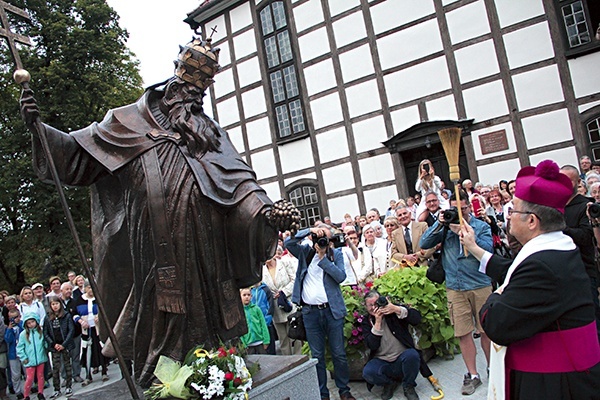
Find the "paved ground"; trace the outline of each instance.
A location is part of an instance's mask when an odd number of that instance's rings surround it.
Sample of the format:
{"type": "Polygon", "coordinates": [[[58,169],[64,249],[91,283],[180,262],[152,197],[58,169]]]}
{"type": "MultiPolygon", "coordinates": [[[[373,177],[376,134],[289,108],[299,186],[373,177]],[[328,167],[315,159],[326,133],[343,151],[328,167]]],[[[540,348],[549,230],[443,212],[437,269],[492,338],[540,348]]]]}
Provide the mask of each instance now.
{"type": "MultiPolygon", "coordinates": [[[[481,349],[478,346],[478,351],[477,362],[478,370],[482,376],[483,383],[472,396],[464,396],[460,393],[464,374],[466,373],[466,368],[460,354],[453,359],[448,361],[437,358],[430,360],[428,364],[434,375],[439,381],[443,388],[444,396],[444,400],[456,400],[460,399],[477,400],[485,400],[487,397],[487,384],[486,361],[481,349]]],[[[350,384],[353,394],[357,400],[364,400],[379,399],[382,391],[382,387],[375,387],[372,392],[368,392],[365,382],[351,382],[350,384]]],[[[431,396],[437,396],[430,383],[426,379],[419,375],[417,379],[417,385],[416,390],[421,400],[429,400],[431,396]]],[[[331,395],[331,399],[337,399],[337,389],[334,382],[330,378],[328,385],[331,395]]],[[[405,398],[400,387],[395,393],[393,399],[399,400],[405,398]]],[[[478,340],[476,345],[479,346],[478,340]]]]}
{"type": "MultiPolygon", "coordinates": [[[[485,371],[486,362],[483,353],[479,350],[477,362],[479,370],[483,372],[483,383],[472,396],[461,396],[461,390],[463,376],[466,371],[462,358],[459,354],[452,360],[447,361],[438,358],[430,360],[428,364],[444,390],[444,400],[456,400],[460,399],[477,400],[485,400],[487,396],[487,377],[485,371]]],[[[114,384],[120,380],[120,371],[117,364],[110,364],[108,371],[110,379],[106,382],[101,382],[101,375],[93,375],[94,381],[86,387],[82,387],[80,383],[73,383],[73,396],[71,400],[131,399],[131,397],[123,380],[118,385],[114,384]]],[[[375,387],[371,393],[366,388],[366,384],[360,381],[350,383],[353,395],[359,400],[380,399],[382,387],[375,387]]],[[[428,381],[421,376],[417,377],[417,392],[422,400],[427,400],[436,395],[428,381]]],[[[328,383],[332,399],[337,399],[337,389],[331,378],[328,383]]],[[[393,399],[398,400],[405,398],[400,387],[396,392],[393,399]]],[[[47,399],[53,392],[53,387],[43,390],[47,399]]],[[[66,399],[63,393],[59,399],[66,399]]],[[[15,395],[11,395],[10,399],[15,399],[15,395]]],[[[64,394],[64,388],[60,389],[64,394]]],[[[32,399],[37,398],[33,394],[32,399]]]]}

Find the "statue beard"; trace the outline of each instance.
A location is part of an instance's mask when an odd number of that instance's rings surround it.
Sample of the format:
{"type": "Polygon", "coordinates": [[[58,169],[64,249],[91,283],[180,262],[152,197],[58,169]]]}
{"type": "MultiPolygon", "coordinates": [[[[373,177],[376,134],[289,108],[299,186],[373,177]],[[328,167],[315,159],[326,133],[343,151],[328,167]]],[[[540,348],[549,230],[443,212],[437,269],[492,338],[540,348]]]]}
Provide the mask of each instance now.
{"type": "Polygon", "coordinates": [[[168,110],[168,119],[173,130],[181,135],[181,139],[192,156],[199,159],[208,151],[220,152],[220,133],[212,121],[204,114],[202,106],[203,105],[202,98],[203,94],[202,90],[190,84],[174,81],[169,84],[165,90],[165,95],[162,101],[168,110]]]}

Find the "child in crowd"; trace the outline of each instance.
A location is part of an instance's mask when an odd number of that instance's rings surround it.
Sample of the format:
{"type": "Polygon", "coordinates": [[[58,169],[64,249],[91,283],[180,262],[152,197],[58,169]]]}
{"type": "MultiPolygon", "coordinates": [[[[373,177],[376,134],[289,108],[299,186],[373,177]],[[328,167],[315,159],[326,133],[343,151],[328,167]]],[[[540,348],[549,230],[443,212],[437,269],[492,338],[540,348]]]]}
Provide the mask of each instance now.
{"type": "Polygon", "coordinates": [[[65,396],[68,397],[72,396],[72,371],[70,351],[74,349],[74,343],[73,339],[74,331],[74,327],[71,315],[65,311],[61,299],[52,295],[49,299],[50,309],[43,327],[44,338],[49,349],[52,355],[52,363],[53,369],[52,373],[54,392],[50,399],[58,398],[61,394],[60,389],[60,376],[61,362],[64,367],[66,375],[66,387],[65,396]]]}
{"type": "Polygon", "coordinates": [[[26,400],[30,400],[29,396],[34,379],[37,375],[38,389],[38,394],[37,396],[39,400],[44,400],[43,390],[44,386],[44,364],[48,361],[47,352],[47,348],[40,323],[39,316],[37,313],[27,313],[24,317],[24,322],[25,328],[19,336],[17,347],[17,355],[25,368],[26,378],[23,395],[26,400]]]}
{"type": "Polygon", "coordinates": [[[20,360],[17,356],[17,345],[20,334],[24,330],[19,309],[13,308],[8,313],[8,325],[5,331],[4,339],[7,345],[8,353],[7,351],[8,360],[10,367],[12,386],[14,391],[17,396],[17,399],[24,399],[23,390],[23,382],[21,378],[22,365],[20,360]]]}
{"type": "Polygon", "coordinates": [[[248,333],[242,336],[240,339],[242,343],[247,349],[248,354],[266,354],[266,350],[270,342],[270,335],[261,309],[257,306],[251,303],[252,295],[250,288],[239,289],[245,313],[246,320],[248,327],[248,333]]]}
{"type": "Polygon", "coordinates": [[[251,288],[251,302],[260,308],[263,314],[270,336],[270,343],[266,350],[267,354],[276,355],[275,343],[277,335],[273,323],[273,296],[270,290],[264,282],[260,282],[251,288]]]}

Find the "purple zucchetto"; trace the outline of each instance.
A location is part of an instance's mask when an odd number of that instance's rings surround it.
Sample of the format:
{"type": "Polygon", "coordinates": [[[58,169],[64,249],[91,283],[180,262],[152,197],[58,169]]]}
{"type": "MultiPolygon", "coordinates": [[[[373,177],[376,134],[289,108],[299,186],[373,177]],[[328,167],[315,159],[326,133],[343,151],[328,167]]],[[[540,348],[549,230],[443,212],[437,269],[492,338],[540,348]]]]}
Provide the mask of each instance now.
{"type": "Polygon", "coordinates": [[[536,204],[554,208],[563,213],[566,205],[573,193],[573,188],[571,180],[565,175],[561,173],[558,165],[553,160],[544,160],[535,167],[529,166],[522,168],[517,175],[515,197],[536,204]]]}

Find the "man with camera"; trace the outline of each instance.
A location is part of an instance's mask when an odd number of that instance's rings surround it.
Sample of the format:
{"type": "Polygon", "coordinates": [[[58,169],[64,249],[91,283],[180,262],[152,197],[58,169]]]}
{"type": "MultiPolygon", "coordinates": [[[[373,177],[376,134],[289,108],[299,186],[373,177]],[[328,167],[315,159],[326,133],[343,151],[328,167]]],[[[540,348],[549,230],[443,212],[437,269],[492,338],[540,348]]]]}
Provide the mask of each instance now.
{"type": "Polygon", "coordinates": [[[456,200],[456,195],[452,196],[450,200],[451,208],[440,213],[439,219],[422,235],[420,242],[421,248],[433,248],[442,241],[444,227],[448,228],[442,248],[442,262],[445,272],[449,313],[455,332],[455,337],[459,338],[459,342],[462,356],[468,371],[464,378],[462,389],[462,395],[468,395],[473,394],[478,386],[482,383],[476,366],[476,348],[473,337],[473,331],[477,330],[481,336],[481,347],[489,364],[490,341],[481,326],[479,318],[479,311],[491,293],[491,281],[489,277],[479,272],[479,261],[471,254],[466,255],[459,239],[461,223],[458,217],[457,204],[461,207],[464,223],[470,225],[475,233],[476,243],[482,248],[490,252],[494,251],[490,225],[472,216],[470,204],[466,193],[460,191],[460,205],[456,200]]]}
{"type": "Polygon", "coordinates": [[[294,236],[286,239],[285,246],[298,260],[298,266],[291,301],[302,306],[302,312],[306,333],[312,356],[318,359],[317,374],[320,390],[321,399],[329,399],[329,390],[327,386],[327,375],[325,357],[325,348],[327,339],[334,366],[335,382],[342,400],[355,400],[351,393],[348,385],[349,379],[349,369],[345,349],[345,339],[343,329],[346,311],[340,285],[346,278],[342,250],[333,246],[344,246],[344,240],[337,235],[335,241],[330,240],[333,235],[331,227],[325,224],[321,224],[313,228],[301,230],[294,236]],[[312,245],[300,243],[310,234],[312,239],[312,245]]]}
{"type": "Polygon", "coordinates": [[[370,358],[363,370],[363,376],[369,386],[378,385],[385,387],[382,394],[382,400],[391,400],[397,387],[402,384],[405,397],[409,400],[418,400],[419,398],[415,390],[416,384],[415,380],[419,372],[420,362],[420,354],[415,348],[413,339],[408,329],[409,325],[417,325],[421,320],[420,312],[405,305],[398,305],[390,303],[387,298],[374,291],[370,291],[365,296],[365,305],[370,317],[363,319],[362,326],[365,344],[370,350],[370,358]]]}

